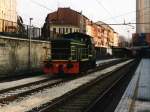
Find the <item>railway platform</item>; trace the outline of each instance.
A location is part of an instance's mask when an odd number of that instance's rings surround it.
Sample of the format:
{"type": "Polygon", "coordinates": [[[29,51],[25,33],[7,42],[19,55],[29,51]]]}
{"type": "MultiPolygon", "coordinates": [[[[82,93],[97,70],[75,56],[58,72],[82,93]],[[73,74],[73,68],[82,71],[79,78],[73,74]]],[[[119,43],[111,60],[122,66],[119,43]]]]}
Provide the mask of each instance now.
{"type": "Polygon", "coordinates": [[[99,66],[97,65],[103,64],[114,61],[121,59],[119,58],[114,58],[110,59],[105,59],[96,61],[96,65],[99,66]]]}
{"type": "Polygon", "coordinates": [[[134,75],[123,96],[122,97],[121,101],[120,102],[115,110],[115,112],[150,112],[150,59],[142,59],[134,75]]]}

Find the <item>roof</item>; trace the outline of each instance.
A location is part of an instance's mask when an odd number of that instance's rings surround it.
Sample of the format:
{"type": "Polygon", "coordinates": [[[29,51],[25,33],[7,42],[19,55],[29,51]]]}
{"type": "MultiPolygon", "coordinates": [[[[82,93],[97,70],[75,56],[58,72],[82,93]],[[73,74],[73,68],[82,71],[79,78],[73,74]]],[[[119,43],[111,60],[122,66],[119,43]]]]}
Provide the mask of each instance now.
{"type": "Polygon", "coordinates": [[[96,24],[104,27],[105,28],[109,28],[113,30],[114,32],[114,29],[110,26],[104,22],[100,21],[96,22],[96,24]]]}
{"type": "Polygon", "coordinates": [[[91,44],[92,44],[91,38],[93,37],[90,36],[82,33],[76,32],[72,33],[70,33],[63,36],[65,39],[73,39],[78,41],[85,42],[91,44]]]}
{"type": "Polygon", "coordinates": [[[48,14],[46,18],[46,22],[50,22],[54,24],[60,24],[64,25],[63,24],[67,25],[80,26],[80,20],[82,15],[83,18],[84,20],[89,19],[83,15],[82,14],[82,12],[78,12],[68,7],[64,8],[58,8],[58,10],[48,14]]]}

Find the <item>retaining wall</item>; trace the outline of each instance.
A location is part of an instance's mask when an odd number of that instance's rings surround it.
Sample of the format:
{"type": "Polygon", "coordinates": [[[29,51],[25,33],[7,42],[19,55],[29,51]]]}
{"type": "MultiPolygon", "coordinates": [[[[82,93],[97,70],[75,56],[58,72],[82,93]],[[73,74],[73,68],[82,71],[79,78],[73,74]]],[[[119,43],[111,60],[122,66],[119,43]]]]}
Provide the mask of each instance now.
{"type": "Polygon", "coordinates": [[[27,72],[25,71],[33,70],[31,71],[37,70],[41,70],[43,62],[50,54],[50,42],[46,41],[32,40],[31,43],[31,64],[30,66],[29,63],[29,40],[27,39],[20,39],[8,37],[0,36],[0,77],[3,76],[9,75],[20,74],[27,72]],[[31,69],[30,68],[31,65],[31,69]]]}

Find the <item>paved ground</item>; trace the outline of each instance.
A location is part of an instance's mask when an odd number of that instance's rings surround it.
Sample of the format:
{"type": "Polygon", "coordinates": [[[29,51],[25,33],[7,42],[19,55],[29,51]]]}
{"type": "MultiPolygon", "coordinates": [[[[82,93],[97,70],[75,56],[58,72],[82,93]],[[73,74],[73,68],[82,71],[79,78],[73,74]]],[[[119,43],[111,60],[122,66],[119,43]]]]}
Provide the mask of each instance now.
{"type": "Polygon", "coordinates": [[[142,59],[132,79],[122,98],[122,99],[116,109],[115,112],[150,112],[150,59],[142,59]]]}

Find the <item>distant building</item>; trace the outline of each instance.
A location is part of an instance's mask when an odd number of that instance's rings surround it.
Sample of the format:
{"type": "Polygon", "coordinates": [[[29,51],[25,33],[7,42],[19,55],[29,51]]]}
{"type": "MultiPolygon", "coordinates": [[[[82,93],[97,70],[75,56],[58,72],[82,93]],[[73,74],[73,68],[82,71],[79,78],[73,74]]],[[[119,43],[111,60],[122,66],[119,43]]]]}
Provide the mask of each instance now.
{"type": "Polygon", "coordinates": [[[117,46],[118,40],[116,40],[120,38],[118,38],[118,34],[108,25],[107,24],[100,21],[95,23],[90,20],[86,17],[80,13],[69,8],[58,8],[58,10],[54,12],[48,14],[45,20],[45,21],[42,32],[43,38],[50,40],[51,39],[57,39],[61,37],[61,35],[74,32],[79,32],[84,33],[89,35],[94,38],[93,39],[95,44],[95,47],[99,48],[101,47],[105,48],[109,48],[114,45],[117,46]]]}
{"type": "Polygon", "coordinates": [[[95,23],[100,26],[101,26],[101,33],[100,37],[102,41],[103,42],[101,42],[103,47],[109,47],[114,46],[114,42],[117,43],[115,41],[119,41],[117,40],[116,39],[120,39],[116,37],[119,35],[114,31],[114,29],[107,24],[101,21],[99,21],[95,23]],[[115,40],[113,39],[115,38],[115,40]]]}
{"type": "Polygon", "coordinates": [[[93,37],[93,39],[95,43],[95,47],[100,47],[107,48],[113,46],[118,46],[119,44],[118,45],[119,41],[119,38],[118,33],[115,32],[113,28],[112,28],[108,25],[105,23],[100,21],[95,23],[91,21],[88,20],[86,26],[86,34],[87,34],[93,37]]]}
{"type": "Polygon", "coordinates": [[[139,23],[148,23],[146,24],[137,24],[136,27],[136,33],[150,33],[150,0],[136,0],[136,22],[139,23]]]}
{"type": "Polygon", "coordinates": [[[150,46],[150,33],[136,33],[132,35],[132,42],[133,46],[150,46]]]}
{"type": "Polygon", "coordinates": [[[114,32],[113,45],[114,46],[116,47],[119,46],[119,36],[117,32],[114,32]]]}
{"type": "Polygon", "coordinates": [[[50,39],[55,39],[60,37],[61,35],[73,32],[80,32],[85,33],[86,31],[86,22],[87,18],[80,13],[69,8],[58,8],[58,10],[54,12],[50,13],[47,15],[43,29],[43,33],[45,37],[50,37],[50,39]],[[46,33],[48,30],[48,34],[46,33]]]}
{"type": "Polygon", "coordinates": [[[2,30],[6,30],[6,26],[8,31],[8,29],[12,29],[10,30],[15,29],[11,26],[16,26],[11,22],[15,22],[16,24],[17,20],[17,16],[16,5],[16,0],[1,0],[0,3],[0,33],[2,30]]]}
{"type": "Polygon", "coordinates": [[[86,32],[87,30],[86,34],[91,35],[89,36],[93,37],[94,43],[95,43],[95,47],[102,47],[102,42],[101,38],[102,40],[101,35],[101,27],[97,25],[91,21],[88,21],[86,27],[86,32]]]}

